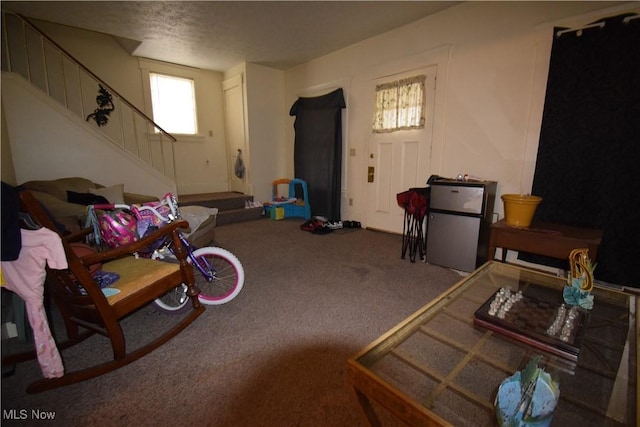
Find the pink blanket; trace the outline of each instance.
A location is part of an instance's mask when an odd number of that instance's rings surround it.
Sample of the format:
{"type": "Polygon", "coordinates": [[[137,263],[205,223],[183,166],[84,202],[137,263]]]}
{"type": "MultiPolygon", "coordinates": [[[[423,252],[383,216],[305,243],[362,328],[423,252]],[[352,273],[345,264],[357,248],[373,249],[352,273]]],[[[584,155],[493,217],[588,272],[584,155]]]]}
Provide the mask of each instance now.
{"type": "Polygon", "coordinates": [[[6,287],[20,296],[25,302],[28,318],[33,331],[38,360],[45,378],[52,378],[61,377],[64,373],[64,368],[58,351],[50,331],[43,302],[44,285],[47,265],[53,269],[67,269],[68,265],[60,237],[54,232],[45,228],[35,230],[21,230],[22,242],[22,248],[18,259],[14,261],[3,261],[1,265],[6,287]]]}

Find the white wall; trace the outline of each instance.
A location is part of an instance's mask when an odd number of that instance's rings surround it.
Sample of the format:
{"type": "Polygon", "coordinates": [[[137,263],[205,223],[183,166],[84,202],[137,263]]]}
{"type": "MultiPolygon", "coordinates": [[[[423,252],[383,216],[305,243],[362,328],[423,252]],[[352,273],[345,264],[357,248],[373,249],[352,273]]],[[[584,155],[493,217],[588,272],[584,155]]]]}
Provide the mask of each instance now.
{"type": "MultiPolygon", "coordinates": [[[[599,11],[623,12],[623,8],[607,2],[466,2],[453,8],[291,69],[283,73],[253,64],[241,64],[249,79],[247,132],[251,149],[252,184],[257,201],[269,200],[272,179],[293,176],[293,118],[287,114],[296,97],[324,93],[336,87],[344,87],[347,107],[343,114],[345,126],[345,154],[354,148],[356,156],[345,156],[343,181],[343,219],[363,220],[366,192],[366,157],[370,127],[371,80],[387,74],[404,71],[436,61],[439,65],[438,102],[435,120],[434,153],[431,172],[453,177],[461,172],[497,180],[500,192],[529,192],[532,182],[553,25],[581,25],[603,15],[599,11]],[[353,199],[353,207],[344,202],[348,198],[353,199]]],[[[220,73],[203,71],[207,81],[198,97],[210,102],[203,113],[203,141],[183,141],[176,153],[178,168],[178,194],[226,190],[228,172],[225,151],[220,73]]],[[[111,37],[58,25],[41,23],[41,27],[72,54],[143,111],[149,111],[145,99],[143,74],[137,59],[128,55],[111,37]]],[[[29,179],[41,172],[16,166],[16,174],[29,179]]],[[[42,146],[29,155],[35,156],[47,148],[50,137],[31,139],[42,146]]],[[[496,210],[502,216],[502,207],[499,202],[496,210]]],[[[33,124],[24,120],[27,130],[33,124]]]]}
{"type": "Polygon", "coordinates": [[[287,174],[285,135],[285,121],[287,114],[284,103],[284,72],[279,70],[251,63],[242,63],[224,73],[226,79],[242,74],[245,101],[247,152],[243,153],[244,157],[250,191],[256,201],[263,202],[271,200],[272,182],[276,179],[293,176],[287,174]]]}
{"type": "Polygon", "coordinates": [[[177,194],[194,194],[215,192],[228,190],[228,177],[227,150],[225,138],[222,85],[223,73],[204,70],[140,58],[140,66],[136,73],[140,74],[144,97],[144,111],[152,112],[149,73],[153,72],[193,79],[194,83],[197,111],[198,135],[174,135],[177,139],[174,148],[176,168],[177,194]]]}
{"type": "Polygon", "coordinates": [[[251,161],[252,191],[255,200],[263,202],[271,199],[272,182],[277,179],[285,177],[293,177],[286,174],[285,125],[286,112],[284,108],[284,72],[255,64],[248,63],[246,67],[248,122],[248,133],[251,161]]]}
{"type": "MultiPolygon", "coordinates": [[[[152,118],[152,112],[148,87],[148,70],[187,77],[194,79],[198,106],[198,124],[200,136],[194,138],[176,135],[178,140],[174,145],[176,168],[176,190],[178,194],[190,194],[223,191],[228,190],[228,171],[226,159],[226,151],[221,89],[222,73],[137,58],[131,56],[110,36],[60,25],[37,21],[37,26],[70,54],[146,115],[152,118]]],[[[15,164],[16,169],[22,169],[21,165],[15,164]]],[[[59,171],[59,176],[65,172],[59,171]]]]}
{"type": "MultiPolygon", "coordinates": [[[[176,193],[175,184],[154,171],[144,167],[142,162],[130,156],[122,156],[122,150],[113,144],[101,141],[101,135],[89,126],[78,126],[77,117],[58,105],[51,99],[17,75],[3,75],[2,99],[3,111],[9,125],[6,130],[14,165],[19,166],[15,168],[16,185],[32,180],[47,180],[65,177],[79,176],[107,186],[125,183],[125,191],[161,197],[168,192],[176,193]]],[[[6,142],[3,132],[3,147],[6,142]]]]}
{"type": "MultiPolygon", "coordinates": [[[[553,25],[585,24],[605,13],[614,14],[621,13],[621,8],[611,9],[611,3],[601,2],[467,2],[401,28],[367,40],[286,71],[285,102],[288,107],[307,89],[342,82],[347,100],[346,114],[348,125],[345,142],[347,150],[355,149],[356,156],[345,157],[347,183],[343,193],[354,201],[352,206],[342,202],[342,219],[365,219],[367,147],[371,124],[372,80],[389,74],[402,72],[435,62],[440,66],[435,97],[440,97],[435,118],[434,153],[431,171],[425,171],[424,181],[431,173],[452,177],[464,173],[498,181],[499,194],[530,191],[533,177],[550,50],[553,25]]],[[[293,172],[294,119],[289,118],[286,130],[287,170],[293,172]]],[[[502,217],[502,204],[498,202],[495,210],[502,217]]]]}
{"type": "Polygon", "coordinates": [[[1,112],[1,139],[0,159],[1,163],[0,166],[1,180],[13,186],[18,185],[15,173],[9,135],[4,109],[4,107],[1,112]]]}
{"type": "Polygon", "coordinates": [[[113,38],[106,34],[83,30],[77,28],[40,21],[33,21],[37,27],[56,42],[72,56],[143,112],[145,105],[139,68],[138,58],[130,56],[113,38]]]}

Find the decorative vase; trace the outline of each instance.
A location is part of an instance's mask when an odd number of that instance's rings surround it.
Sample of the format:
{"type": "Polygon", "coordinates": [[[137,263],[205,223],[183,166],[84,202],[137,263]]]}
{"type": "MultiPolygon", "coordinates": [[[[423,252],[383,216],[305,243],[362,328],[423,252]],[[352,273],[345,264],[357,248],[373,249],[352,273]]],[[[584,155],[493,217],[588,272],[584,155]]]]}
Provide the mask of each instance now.
{"type": "Polygon", "coordinates": [[[523,228],[529,227],[533,218],[536,208],[543,199],[540,197],[531,195],[511,194],[505,194],[501,196],[504,205],[505,221],[508,226],[523,228]]]}
{"type": "Polygon", "coordinates": [[[546,427],[550,425],[553,418],[553,413],[560,397],[560,390],[550,377],[541,375],[537,379],[529,402],[525,402],[523,398],[524,391],[520,382],[520,372],[517,373],[503,381],[499,388],[495,403],[497,421],[499,426],[520,427],[546,427]]]}
{"type": "Polygon", "coordinates": [[[503,381],[500,386],[494,403],[496,416],[499,427],[548,427],[551,423],[556,406],[560,395],[559,384],[551,378],[550,374],[537,366],[541,356],[535,356],[523,371],[518,371],[503,381]]]}

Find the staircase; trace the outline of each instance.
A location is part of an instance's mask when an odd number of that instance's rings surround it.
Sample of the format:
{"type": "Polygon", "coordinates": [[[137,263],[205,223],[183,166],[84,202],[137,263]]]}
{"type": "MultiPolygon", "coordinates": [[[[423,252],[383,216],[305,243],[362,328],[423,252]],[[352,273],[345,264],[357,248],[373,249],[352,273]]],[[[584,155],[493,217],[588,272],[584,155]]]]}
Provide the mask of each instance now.
{"type": "Polygon", "coordinates": [[[189,206],[196,205],[219,209],[215,225],[219,226],[227,224],[249,221],[263,218],[263,207],[257,207],[245,208],[246,202],[253,202],[253,196],[249,196],[238,192],[220,192],[214,193],[183,195],[178,195],[179,206],[189,206]]]}
{"type": "MultiPolygon", "coordinates": [[[[126,159],[142,170],[147,168],[161,181],[159,185],[162,189],[165,182],[175,188],[176,182],[176,169],[174,147],[176,138],[166,132],[150,118],[108,85],[59,45],[26,19],[12,12],[3,10],[1,15],[2,39],[1,48],[2,54],[1,69],[4,78],[6,73],[22,77],[28,84],[50,99],[81,126],[99,135],[100,141],[115,145],[126,159]],[[94,92],[108,96],[115,114],[104,113],[109,118],[103,123],[93,119],[100,110],[94,100],[94,92]]],[[[261,218],[262,208],[245,208],[245,203],[254,199],[241,193],[225,192],[179,196],[181,206],[198,205],[218,208],[217,225],[261,218]]]]}
{"type": "Polygon", "coordinates": [[[49,97],[86,127],[97,133],[106,141],[147,167],[169,180],[175,182],[176,172],[174,146],[176,138],[165,131],[149,117],[72,56],[72,55],[23,17],[12,12],[2,10],[2,72],[14,73],[21,76],[34,87],[49,97]]]}

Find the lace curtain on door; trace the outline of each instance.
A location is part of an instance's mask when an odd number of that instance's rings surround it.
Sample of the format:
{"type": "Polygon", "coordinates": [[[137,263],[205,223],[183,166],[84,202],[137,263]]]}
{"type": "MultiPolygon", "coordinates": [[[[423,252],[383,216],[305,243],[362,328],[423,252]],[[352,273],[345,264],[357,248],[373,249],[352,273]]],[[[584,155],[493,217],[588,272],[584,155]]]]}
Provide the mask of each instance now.
{"type": "Polygon", "coordinates": [[[372,128],[374,133],[392,132],[399,130],[407,130],[424,128],[425,121],[424,106],[424,95],[426,78],[425,74],[382,84],[376,86],[376,102],[372,128]]]}

